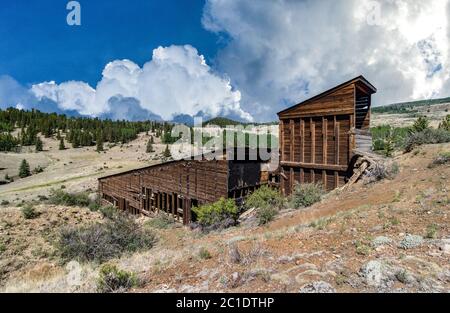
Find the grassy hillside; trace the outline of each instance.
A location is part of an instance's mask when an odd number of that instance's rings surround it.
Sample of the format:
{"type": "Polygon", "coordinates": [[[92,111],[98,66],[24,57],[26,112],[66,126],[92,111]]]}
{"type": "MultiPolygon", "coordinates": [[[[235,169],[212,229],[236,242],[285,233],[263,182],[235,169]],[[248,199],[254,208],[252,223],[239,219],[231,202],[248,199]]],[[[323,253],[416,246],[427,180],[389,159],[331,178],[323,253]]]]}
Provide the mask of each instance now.
{"type": "Polygon", "coordinates": [[[415,109],[418,107],[429,106],[447,103],[450,103],[450,97],[447,98],[433,99],[416,101],[399,103],[392,104],[384,106],[376,107],[372,107],[372,112],[381,114],[386,113],[391,114],[414,113],[419,112],[415,109]]]}

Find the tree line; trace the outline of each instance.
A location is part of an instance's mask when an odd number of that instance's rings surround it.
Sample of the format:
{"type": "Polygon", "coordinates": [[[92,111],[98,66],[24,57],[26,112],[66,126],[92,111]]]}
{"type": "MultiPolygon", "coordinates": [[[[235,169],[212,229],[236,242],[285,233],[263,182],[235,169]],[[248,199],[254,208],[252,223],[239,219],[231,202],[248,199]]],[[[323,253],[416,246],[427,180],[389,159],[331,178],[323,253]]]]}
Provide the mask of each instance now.
{"type": "Polygon", "coordinates": [[[50,113],[44,113],[34,109],[25,111],[13,108],[9,108],[5,110],[0,110],[0,151],[14,151],[20,146],[31,146],[35,145],[37,151],[42,151],[42,143],[38,135],[40,134],[46,138],[51,138],[56,137],[60,142],[60,148],[65,147],[64,140],[72,144],[74,148],[97,145],[97,150],[102,150],[102,146],[104,142],[125,144],[137,138],[137,135],[142,132],[149,132],[156,133],[157,138],[163,136],[165,143],[171,143],[169,136],[173,125],[167,122],[145,121],[139,121],[135,122],[123,120],[114,121],[109,119],[105,119],[82,117],[70,117],[64,114],[50,113]]]}

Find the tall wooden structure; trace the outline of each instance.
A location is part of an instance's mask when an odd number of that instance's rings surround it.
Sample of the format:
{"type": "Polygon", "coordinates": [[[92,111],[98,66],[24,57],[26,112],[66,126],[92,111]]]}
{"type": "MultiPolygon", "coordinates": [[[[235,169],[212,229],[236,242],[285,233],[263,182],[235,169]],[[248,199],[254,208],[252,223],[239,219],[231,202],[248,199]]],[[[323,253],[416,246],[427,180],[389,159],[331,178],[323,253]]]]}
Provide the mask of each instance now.
{"type": "Polygon", "coordinates": [[[329,191],[345,184],[346,180],[352,173],[352,160],[357,150],[366,151],[371,149],[370,120],[371,96],[378,90],[362,76],[353,79],[279,113],[280,151],[281,189],[285,195],[289,195],[296,184],[309,183],[313,182],[320,183],[329,191]]]}
{"type": "Polygon", "coordinates": [[[192,216],[191,207],[214,202],[222,197],[235,199],[239,201],[260,186],[269,183],[271,176],[270,160],[264,160],[256,153],[250,153],[247,148],[244,152],[229,151],[217,160],[205,157],[199,160],[195,158],[188,160],[177,160],[98,178],[98,191],[103,205],[113,205],[122,210],[135,214],[152,215],[162,213],[168,214],[177,220],[186,224],[196,218],[192,216]],[[244,156],[244,160],[238,160],[237,156],[244,156]]]}

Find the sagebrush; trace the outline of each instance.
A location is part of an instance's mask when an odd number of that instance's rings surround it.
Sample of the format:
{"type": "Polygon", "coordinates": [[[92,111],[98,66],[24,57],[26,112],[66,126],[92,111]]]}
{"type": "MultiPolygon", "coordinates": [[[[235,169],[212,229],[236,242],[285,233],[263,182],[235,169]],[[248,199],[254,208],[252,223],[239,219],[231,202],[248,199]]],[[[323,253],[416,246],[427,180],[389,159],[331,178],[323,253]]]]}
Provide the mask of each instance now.
{"type": "Polygon", "coordinates": [[[192,208],[192,210],[196,216],[198,223],[203,226],[211,226],[215,224],[218,224],[227,219],[231,219],[236,220],[238,216],[238,209],[233,199],[227,199],[221,198],[220,200],[214,203],[192,208]]]}
{"type": "Polygon", "coordinates": [[[125,291],[131,288],[136,286],[138,283],[137,277],[134,273],[118,269],[115,265],[105,264],[100,268],[99,275],[97,282],[97,291],[102,293],[121,292],[125,291]]]}
{"type": "Polygon", "coordinates": [[[155,234],[150,230],[140,227],[132,218],[122,214],[117,214],[112,219],[108,219],[101,223],[97,223],[87,226],[65,228],[61,230],[56,246],[63,261],[67,261],[76,260],[82,262],[95,261],[100,263],[119,256],[126,252],[134,252],[139,250],[152,248],[156,240],[155,234]]]}
{"type": "Polygon", "coordinates": [[[308,207],[320,201],[325,192],[322,185],[314,183],[312,184],[297,184],[294,188],[293,193],[291,197],[291,206],[296,209],[299,208],[303,208],[308,207]]]}

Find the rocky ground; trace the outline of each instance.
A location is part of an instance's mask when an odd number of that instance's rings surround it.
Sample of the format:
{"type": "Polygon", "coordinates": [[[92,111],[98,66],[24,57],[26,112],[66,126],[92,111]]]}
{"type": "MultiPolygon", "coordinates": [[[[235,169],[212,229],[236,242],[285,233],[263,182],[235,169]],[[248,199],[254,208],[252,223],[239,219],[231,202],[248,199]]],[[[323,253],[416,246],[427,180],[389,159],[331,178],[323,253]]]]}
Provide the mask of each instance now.
{"type": "MultiPolygon", "coordinates": [[[[167,229],[156,229],[160,241],[151,250],[124,256],[112,261],[120,268],[136,273],[142,283],[131,292],[376,292],[450,292],[450,196],[449,189],[450,165],[442,165],[431,168],[429,166],[439,153],[450,151],[450,144],[424,146],[408,154],[400,154],[395,159],[399,166],[399,174],[393,179],[370,184],[359,183],[344,193],[334,192],[326,196],[323,201],[305,210],[293,210],[282,212],[275,221],[264,227],[257,226],[251,219],[238,226],[219,232],[203,234],[175,224],[167,229]]],[[[90,212],[87,208],[69,208],[41,205],[36,208],[42,215],[31,221],[23,219],[19,208],[3,207],[0,211],[1,257],[0,270],[2,291],[94,291],[98,264],[81,264],[82,281],[80,285],[67,284],[72,270],[60,264],[54,252],[52,241],[59,228],[67,224],[83,224],[102,219],[99,214],[90,212]]],[[[140,218],[140,222],[145,222],[146,218],[140,218]]]]}

